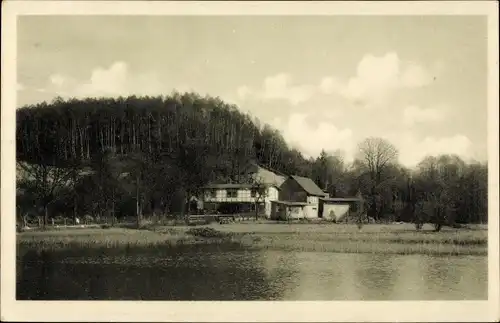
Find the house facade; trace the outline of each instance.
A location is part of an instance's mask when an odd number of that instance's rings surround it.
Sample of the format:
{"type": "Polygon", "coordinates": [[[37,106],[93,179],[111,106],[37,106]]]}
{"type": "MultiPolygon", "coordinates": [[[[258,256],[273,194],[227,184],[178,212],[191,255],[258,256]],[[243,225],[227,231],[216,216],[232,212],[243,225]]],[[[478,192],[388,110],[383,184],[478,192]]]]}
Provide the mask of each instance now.
{"type": "Polygon", "coordinates": [[[356,197],[336,198],[330,198],[328,193],[322,190],[309,178],[297,176],[289,176],[280,187],[278,202],[273,203],[273,209],[271,213],[276,219],[287,218],[295,219],[298,218],[322,218],[337,222],[347,218],[353,212],[360,212],[359,208],[362,207],[363,199],[359,193],[356,197]]]}
{"type": "Polygon", "coordinates": [[[212,184],[204,187],[204,197],[203,195],[204,206],[208,209],[216,210],[222,213],[230,214],[233,213],[243,213],[256,211],[255,210],[256,205],[259,209],[259,213],[264,213],[268,218],[271,213],[271,202],[278,199],[279,188],[274,185],[267,185],[261,190],[254,189],[254,185],[248,184],[212,184]]]}
{"type": "Polygon", "coordinates": [[[241,183],[216,183],[208,185],[203,188],[203,202],[205,209],[216,211],[227,214],[254,212],[257,206],[259,214],[264,214],[269,218],[271,214],[271,202],[278,200],[279,196],[280,185],[284,182],[284,177],[277,174],[260,166],[255,165],[251,170],[251,177],[255,184],[241,183]]]}
{"type": "MultiPolygon", "coordinates": [[[[320,198],[325,198],[328,194],[324,192],[309,178],[292,175],[287,178],[280,187],[279,196],[279,201],[282,202],[281,205],[288,205],[288,209],[295,209],[300,208],[300,211],[295,210],[298,218],[315,218],[320,217],[319,208],[320,202],[320,198]]],[[[278,203],[274,203],[276,209],[280,209],[282,206],[278,203]]]]}

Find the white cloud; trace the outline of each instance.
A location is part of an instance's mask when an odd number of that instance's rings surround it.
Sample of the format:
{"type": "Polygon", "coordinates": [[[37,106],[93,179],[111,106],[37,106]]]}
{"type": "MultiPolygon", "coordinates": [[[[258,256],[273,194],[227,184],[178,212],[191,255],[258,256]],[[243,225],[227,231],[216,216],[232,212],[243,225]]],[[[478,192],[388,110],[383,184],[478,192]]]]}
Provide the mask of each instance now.
{"type": "Polygon", "coordinates": [[[307,114],[297,113],[291,115],[284,123],[281,119],[276,119],[273,123],[274,126],[281,130],[285,139],[293,146],[299,148],[306,156],[318,156],[322,149],[329,151],[341,150],[345,152],[347,156],[352,156],[355,145],[352,132],[349,128],[341,129],[337,128],[333,123],[327,122],[320,122],[316,125],[310,125],[307,121],[307,114]]]}
{"type": "Polygon", "coordinates": [[[66,78],[60,74],[52,74],[49,79],[52,85],[53,85],[60,88],[64,86],[66,81],[66,78]]]}
{"type": "Polygon", "coordinates": [[[406,88],[417,88],[429,84],[431,80],[430,73],[427,69],[414,62],[403,62],[395,52],[389,52],[381,56],[377,56],[370,54],[366,54],[357,65],[356,75],[342,82],[332,77],[326,77],[321,81],[320,86],[321,91],[326,94],[335,92],[354,102],[363,102],[368,104],[368,106],[380,106],[388,101],[390,97],[395,91],[406,88]]]}
{"type": "Polygon", "coordinates": [[[420,108],[417,106],[409,106],[404,109],[403,114],[403,120],[405,124],[409,126],[420,123],[428,123],[441,121],[445,116],[445,111],[441,108],[438,107],[434,108],[420,108]]]}
{"type": "Polygon", "coordinates": [[[291,75],[286,73],[280,73],[265,78],[262,85],[262,88],[258,90],[254,90],[247,86],[240,86],[237,91],[238,97],[242,100],[251,96],[258,99],[267,100],[285,100],[294,106],[307,101],[314,95],[317,90],[316,86],[308,84],[294,84],[291,75]]]}
{"type": "Polygon", "coordinates": [[[119,94],[127,91],[128,72],[128,68],[126,63],[120,61],[113,63],[108,69],[102,68],[98,68],[94,69],[91,75],[89,83],[85,84],[81,90],[90,94],[92,93],[99,92],[107,94],[119,94]]]}
{"type": "Polygon", "coordinates": [[[341,85],[337,79],[332,77],[325,77],[321,79],[320,83],[319,88],[321,92],[326,94],[330,94],[336,91],[338,92],[341,88],[341,85]]]}
{"type": "Polygon", "coordinates": [[[276,75],[268,77],[264,80],[263,91],[263,96],[270,99],[283,98],[287,95],[289,84],[291,80],[291,76],[285,73],[281,73],[276,75]]]}
{"type": "Polygon", "coordinates": [[[315,87],[311,85],[306,84],[300,85],[296,85],[292,84],[292,76],[286,73],[281,73],[276,75],[268,77],[264,80],[263,89],[260,96],[265,99],[280,99],[287,100],[293,105],[297,105],[304,102],[308,100],[313,96],[315,91],[315,87]]]}
{"type": "Polygon", "coordinates": [[[431,79],[431,76],[429,72],[421,66],[415,63],[410,63],[407,67],[402,73],[401,78],[402,86],[411,88],[420,87],[424,86],[430,83],[431,79]]]}
{"type": "MultiPolygon", "coordinates": [[[[296,148],[303,152],[305,156],[312,157],[318,156],[321,150],[332,151],[342,151],[347,162],[351,162],[357,152],[357,145],[360,140],[359,134],[357,135],[349,128],[340,128],[330,121],[321,121],[318,123],[312,124],[308,122],[309,115],[303,113],[293,113],[288,119],[276,118],[271,124],[282,132],[285,139],[291,146],[296,148]]],[[[472,157],[472,142],[467,136],[460,134],[447,137],[441,137],[427,136],[423,138],[419,138],[409,131],[392,133],[385,135],[380,135],[395,145],[399,152],[399,162],[408,167],[414,167],[425,157],[429,155],[454,154],[466,159],[472,157]]]]}
{"type": "Polygon", "coordinates": [[[331,108],[326,108],[321,110],[320,111],[320,116],[321,116],[328,119],[333,119],[331,120],[337,119],[343,116],[344,116],[344,111],[339,109],[331,108]]]}
{"type": "Polygon", "coordinates": [[[399,59],[396,53],[389,53],[384,56],[378,57],[371,55],[365,55],[359,63],[357,67],[357,75],[348,81],[343,94],[353,99],[373,98],[376,96],[382,95],[398,86],[399,66],[399,59]]]}
{"type": "Polygon", "coordinates": [[[166,90],[155,74],[151,73],[132,75],[126,62],[120,61],[116,61],[106,68],[98,67],[92,71],[89,79],[82,81],[60,74],[54,74],[50,76],[48,89],[42,89],[46,92],[50,92],[62,97],[76,97],[74,98],[110,96],[110,97],[132,95],[157,95],[161,94],[166,90]]]}
{"type": "Polygon", "coordinates": [[[24,85],[21,83],[17,83],[16,87],[16,91],[21,91],[25,89],[24,85]]]}
{"type": "Polygon", "coordinates": [[[464,135],[459,134],[452,136],[439,138],[428,136],[420,140],[409,134],[398,135],[399,139],[393,138],[393,142],[399,150],[399,160],[401,164],[412,167],[416,165],[425,157],[429,155],[454,154],[463,158],[467,158],[471,157],[472,141],[464,135]]]}
{"type": "MultiPolygon", "coordinates": [[[[311,99],[317,94],[336,94],[358,105],[378,107],[388,103],[390,98],[397,90],[427,86],[432,80],[431,71],[415,62],[406,62],[401,60],[396,52],[389,52],[380,56],[369,54],[364,55],[357,66],[354,77],[342,80],[334,76],[325,76],[316,84],[296,84],[289,73],[281,73],[265,78],[261,89],[254,90],[245,85],[237,89],[239,99],[245,99],[251,97],[267,100],[273,100],[280,99],[289,101],[293,105],[298,105],[311,99]]],[[[442,66],[436,65],[434,69],[434,76],[442,66]]]]}
{"type": "Polygon", "coordinates": [[[240,86],[237,90],[237,94],[240,99],[244,100],[247,96],[252,94],[252,89],[250,87],[246,86],[240,86]]]}

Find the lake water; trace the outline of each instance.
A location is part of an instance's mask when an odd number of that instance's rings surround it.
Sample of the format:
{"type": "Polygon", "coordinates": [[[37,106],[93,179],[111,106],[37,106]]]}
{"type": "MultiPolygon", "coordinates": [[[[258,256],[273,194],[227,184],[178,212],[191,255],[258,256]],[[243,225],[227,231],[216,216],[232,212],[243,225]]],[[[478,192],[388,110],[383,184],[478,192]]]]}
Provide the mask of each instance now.
{"type": "Polygon", "coordinates": [[[123,249],[84,255],[77,252],[38,253],[29,252],[19,259],[17,265],[17,299],[69,300],[87,300],[91,299],[108,300],[454,300],[487,299],[487,257],[466,256],[458,257],[442,257],[418,255],[346,254],[319,252],[294,252],[267,250],[245,250],[235,246],[215,246],[206,245],[142,251],[123,249]]]}

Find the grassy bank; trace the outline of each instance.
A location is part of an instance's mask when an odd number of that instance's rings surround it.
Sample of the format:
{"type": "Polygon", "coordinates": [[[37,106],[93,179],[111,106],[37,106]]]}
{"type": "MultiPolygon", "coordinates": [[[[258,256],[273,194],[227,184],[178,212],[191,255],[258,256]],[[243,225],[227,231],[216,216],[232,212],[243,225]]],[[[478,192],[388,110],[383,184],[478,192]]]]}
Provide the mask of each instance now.
{"type": "Polygon", "coordinates": [[[445,229],[441,232],[433,232],[430,226],[417,233],[412,225],[367,225],[360,230],[354,225],[321,225],[315,224],[303,225],[242,223],[222,225],[218,224],[200,227],[157,227],[140,230],[117,228],[102,229],[96,228],[32,232],[25,232],[17,234],[17,245],[26,250],[82,248],[155,247],[197,244],[239,243],[248,248],[285,250],[290,251],[307,251],[353,253],[423,254],[432,255],[487,255],[487,229],[445,229]]]}
{"type": "Polygon", "coordinates": [[[121,228],[111,228],[107,229],[95,228],[90,228],[63,230],[31,231],[17,234],[17,245],[23,247],[30,249],[56,249],[79,248],[105,248],[138,247],[173,246],[182,244],[211,243],[219,243],[229,241],[229,235],[207,238],[189,233],[188,228],[165,229],[161,232],[145,229],[141,230],[121,228]]]}

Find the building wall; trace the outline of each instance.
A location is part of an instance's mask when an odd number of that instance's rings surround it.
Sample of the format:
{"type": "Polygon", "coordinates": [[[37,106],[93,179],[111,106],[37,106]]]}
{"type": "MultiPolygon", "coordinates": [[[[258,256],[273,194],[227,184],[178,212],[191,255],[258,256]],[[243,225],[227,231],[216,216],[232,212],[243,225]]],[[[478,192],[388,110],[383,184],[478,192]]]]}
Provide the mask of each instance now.
{"type": "Polygon", "coordinates": [[[323,218],[331,220],[335,219],[335,221],[340,221],[344,218],[349,214],[350,204],[348,203],[333,203],[335,204],[324,203],[323,206],[323,218]]]}
{"type": "Polygon", "coordinates": [[[319,207],[319,198],[316,196],[309,196],[307,197],[307,201],[308,205],[305,208],[305,216],[308,218],[317,218],[319,215],[318,211],[319,207]]]}
{"type": "Polygon", "coordinates": [[[274,220],[287,220],[288,218],[293,219],[301,219],[306,217],[305,211],[305,207],[303,206],[289,206],[281,204],[276,203],[272,203],[270,218],[274,220]]]}
{"type": "Polygon", "coordinates": [[[279,195],[279,200],[286,201],[305,202],[309,204],[302,209],[302,213],[303,217],[310,218],[318,218],[319,198],[316,196],[309,196],[297,182],[293,178],[289,178],[281,185],[279,195]]]}
{"type": "Polygon", "coordinates": [[[270,186],[268,189],[267,193],[266,200],[271,201],[275,201],[279,199],[279,190],[274,186],[270,186]]]}
{"type": "Polygon", "coordinates": [[[288,207],[289,217],[292,219],[300,219],[306,217],[307,217],[305,210],[306,207],[294,206],[290,206],[292,207],[288,207]]]}
{"type": "Polygon", "coordinates": [[[307,194],[297,182],[291,178],[287,178],[284,183],[280,186],[279,199],[280,200],[284,201],[307,202],[307,194]]]}
{"type": "Polygon", "coordinates": [[[308,206],[304,206],[304,216],[307,218],[317,218],[318,216],[318,205],[306,205],[308,206]]]}
{"type": "Polygon", "coordinates": [[[280,211],[280,209],[277,203],[271,203],[271,208],[270,219],[277,220],[281,216],[280,211]]]}
{"type": "Polygon", "coordinates": [[[313,205],[318,205],[319,203],[319,198],[316,196],[307,196],[307,203],[313,205]]]}
{"type": "Polygon", "coordinates": [[[205,202],[255,202],[255,198],[251,196],[251,190],[246,188],[244,189],[237,189],[237,197],[227,197],[227,192],[226,194],[227,189],[213,189],[215,192],[215,196],[212,196],[211,193],[212,189],[205,190],[204,198],[205,202]]]}
{"type": "Polygon", "coordinates": [[[279,191],[276,187],[272,186],[271,185],[268,189],[267,194],[265,198],[265,214],[267,218],[270,218],[271,216],[272,207],[271,205],[271,201],[277,201],[279,197],[279,191]]]}
{"type": "MultiPolygon", "coordinates": [[[[226,190],[228,189],[214,189],[215,193],[216,193],[214,198],[211,194],[211,189],[207,189],[204,194],[204,202],[209,203],[234,203],[238,202],[249,203],[255,203],[256,197],[251,197],[251,188],[244,188],[242,189],[238,189],[237,193],[237,197],[227,197],[226,190]]],[[[267,217],[270,217],[271,213],[271,201],[277,201],[279,196],[279,191],[275,186],[270,186],[267,190],[266,196],[259,200],[264,202],[264,212],[267,217]]]]}

